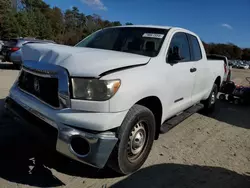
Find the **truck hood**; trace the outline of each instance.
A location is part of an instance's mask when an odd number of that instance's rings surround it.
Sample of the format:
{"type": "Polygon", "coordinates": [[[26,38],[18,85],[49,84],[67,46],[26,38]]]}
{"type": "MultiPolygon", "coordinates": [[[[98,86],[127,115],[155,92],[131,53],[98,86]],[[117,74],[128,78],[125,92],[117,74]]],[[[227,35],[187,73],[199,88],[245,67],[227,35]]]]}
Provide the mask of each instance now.
{"type": "Polygon", "coordinates": [[[150,59],[150,57],[139,55],[122,52],[90,48],[76,47],[72,47],[63,45],[53,44],[34,44],[28,44],[23,46],[22,50],[23,54],[22,58],[23,62],[27,61],[37,63],[44,63],[58,65],[62,67],[66,68],[71,76],[88,77],[98,77],[105,72],[119,69],[147,64],[150,59]]]}

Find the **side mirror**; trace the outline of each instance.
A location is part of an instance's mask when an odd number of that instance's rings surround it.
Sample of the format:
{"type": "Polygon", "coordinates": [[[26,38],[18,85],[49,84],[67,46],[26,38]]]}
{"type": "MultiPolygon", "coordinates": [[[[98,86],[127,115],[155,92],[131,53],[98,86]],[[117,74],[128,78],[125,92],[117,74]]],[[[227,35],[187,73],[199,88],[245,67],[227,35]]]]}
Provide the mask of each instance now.
{"type": "Polygon", "coordinates": [[[179,61],[173,58],[168,57],[167,60],[168,63],[171,64],[177,64],[178,62],[179,61]]]}
{"type": "Polygon", "coordinates": [[[167,58],[167,62],[171,64],[175,64],[181,61],[182,59],[179,55],[175,54],[170,54],[172,55],[169,54],[167,58]]]}

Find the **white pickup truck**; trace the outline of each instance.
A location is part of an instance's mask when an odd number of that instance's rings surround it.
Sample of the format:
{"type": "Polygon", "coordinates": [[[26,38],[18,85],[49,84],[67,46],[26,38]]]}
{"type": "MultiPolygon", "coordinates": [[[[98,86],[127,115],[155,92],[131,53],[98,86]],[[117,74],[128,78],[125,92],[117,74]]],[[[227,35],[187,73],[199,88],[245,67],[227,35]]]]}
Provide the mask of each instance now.
{"type": "Polygon", "coordinates": [[[200,38],[192,32],[181,28],[154,26],[133,26],[112,27],[100,30],[89,36],[74,47],[55,44],[28,44],[23,47],[23,66],[18,77],[5,101],[6,110],[25,122],[31,127],[37,127],[53,138],[56,150],[70,158],[98,168],[102,168],[107,165],[121,174],[129,174],[139,169],[147,159],[154,141],[160,134],[166,132],[189,116],[202,108],[207,111],[211,111],[215,107],[216,96],[224,76],[224,62],[219,60],[208,61],[200,38]]]}

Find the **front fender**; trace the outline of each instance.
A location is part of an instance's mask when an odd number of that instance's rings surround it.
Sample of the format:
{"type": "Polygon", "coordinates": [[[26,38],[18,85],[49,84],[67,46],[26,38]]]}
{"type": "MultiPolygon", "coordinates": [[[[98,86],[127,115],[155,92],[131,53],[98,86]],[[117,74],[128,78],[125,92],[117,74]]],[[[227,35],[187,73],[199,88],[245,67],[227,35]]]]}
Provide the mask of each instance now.
{"type": "Polygon", "coordinates": [[[124,71],[115,73],[104,78],[102,79],[120,79],[121,81],[121,85],[118,91],[110,100],[110,112],[117,112],[126,110],[130,109],[133,105],[142,99],[147,97],[154,96],[158,97],[161,101],[162,95],[162,88],[161,86],[164,79],[160,78],[162,74],[159,74],[155,75],[154,73],[155,71],[150,68],[150,66],[145,65],[147,66],[138,67],[133,69],[129,69],[124,71]]]}

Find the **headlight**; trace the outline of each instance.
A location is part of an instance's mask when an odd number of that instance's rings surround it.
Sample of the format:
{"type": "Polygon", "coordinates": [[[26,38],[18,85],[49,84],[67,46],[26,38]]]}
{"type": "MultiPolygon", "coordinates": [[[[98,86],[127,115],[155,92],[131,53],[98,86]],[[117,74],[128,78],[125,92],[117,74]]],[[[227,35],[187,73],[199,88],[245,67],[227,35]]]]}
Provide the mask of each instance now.
{"type": "Polygon", "coordinates": [[[97,101],[104,101],[110,99],[118,90],[121,84],[120,80],[104,80],[92,79],[76,78],[72,78],[72,82],[73,98],[76,99],[88,100],[97,101]]]}

